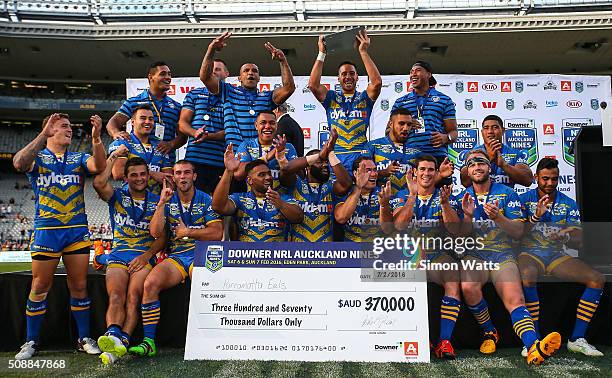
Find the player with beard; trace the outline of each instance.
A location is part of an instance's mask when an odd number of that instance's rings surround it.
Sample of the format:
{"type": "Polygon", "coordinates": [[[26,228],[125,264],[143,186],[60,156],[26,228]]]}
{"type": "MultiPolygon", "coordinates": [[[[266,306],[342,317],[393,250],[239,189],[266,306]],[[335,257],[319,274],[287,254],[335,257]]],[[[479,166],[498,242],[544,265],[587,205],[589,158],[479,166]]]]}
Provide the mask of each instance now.
{"type": "Polygon", "coordinates": [[[40,332],[47,309],[47,295],[52,285],[55,271],[61,257],[66,269],[67,282],[70,295],[71,312],[76,321],[78,332],[78,350],[93,354],[101,353],[95,341],[90,338],[90,300],[87,295],[87,270],[90,246],[88,225],[84,199],[84,185],[86,175],[100,172],[106,168],[106,154],[101,139],[102,119],[97,115],[91,117],[92,131],[93,156],[83,152],[68,152],[73,136],[68,114],[56,113],[44,119],[42,132],[31,142],[14,155],[13,164],[16,170],[27,174],[34,192],[35,198],[34,230],[30,246],[32,258],[32,282],[26,305],[26,340],[14,359],[29,359],[37,352],[40,332]]]}
{"type": "Polygon", "coordinates": [[[113,248],[108,257],[108,264],[106,272],[106,286],[109,298],[109,303],[106,315],[106,323],[108,327],[106,333],[98,338],[98,343],[103,353],[99,356],[104,364],[112,364],[120,357],[126,354],[130,341],[130,336],[138,321],[138,306],[141,302],[144,282],[152,267],[151,262],[156,253],[163,249],[166,241],[165,235],[155,240],[150,234],[150,223],[160,197],[147,190],[147,185],[149,173],[146,161],[139,157],[129,158],[124,167],[127,184],[121,188],[114,189],[109,181],[113,167],[119,156],[125,156],[128,152],[127,147],[122,145],[109,155],[106,170],[94,178],[93,186],[100,198],[108,203],[113,236],[113,248]]]}
{"type": "MultiPolygon", "coordinates": [[[[491,167],[491,180],[496,183],[501,183],[514,189],[515,182],[528,188],[533,183],[533,175],[527,163],[527,155],[526,151],[517,150],[503,143],[504,125],[502,119],[496,115],[488,115],[483,119],[481,133],[484,143],[474,148],[486,151],[488,159],[492,162],[491,167]]],[[[470,186],[471,182],[467,173],[467,167],[463,167],[461,171],[461,182],[466,187],[470,186]]]]}
{"type": "Polygon", "coordinates": [[[567,344],[568,350],[590,356],[604,356],[601,352],[587,342],[585,337],[588,326],[597,308],[604,289],[605,279],[603,275],[579,259],[571,257],[563,251],[563,245],[577,249],[582,245],[582,231],[580,227],[580,215],[576,202],[557,189],[559,177],[558,160],[550,158],[544,158],[538,163],[535,176],[538,187],[521,195],[520,199],[526,216],[529,221],[527,225],[528,231],[522,241],[519,265],[522,277],[525,299],[538,333],[539,303],[537,288],[537,280],[540,275],[550,274],[565,281],[577,282],[586,286],[578,306],[575,325],[567,344]]]}
{"type": "Polygon", "coordinates": [[[134,347],[129,348],[129,352],[141,356],[155,356],[157,351],[155,343],[155,336],[161,313],[159,297],[159,292],[173,287],[184,281],[188,275],[191,276],[195,252],[196,240],[221,240],[223,236],[223,229],[221,217],[212,210],[210,196],[194,187],[194,183],[197,179],[193,164],[185,160],[180,160],[173,166],[173,178],[176,192],[168,185],[164,184],[158,204],[151,221],[150,233],[155,238],[159,238],[170,229],[170,244],[167,258],[153,268],[145,281],[141,307],[144,336],[143,342],[134,347]]]}
{"type": "MultiPolygon", "coordinates": [[[[414,238],[424,237],[428,240],[444,239],[449,233],[458,234],[461,230],[461,222],[457,213],[458,202],[455,198],[451,198],[452,186],[444,186],[440,188],[435,187],[438,168],[436,159],[430,155],[421,155],[415,162],[416,167],[405,175],[408,189],[401,190],[390,202],[391,209],[393,213],[391,220],[399,231],[407,230],[414,238]]],[[[427,270],[427,279],[444,287],[444,296],[441,303],[440,334],[434,352],[438,358],[455,359],[456,355],[450,340],[461,307],[460,294],[460,272],[456,270],[427,270]]],[[[434,263],[453,263],[457,260],[447,252],[441,250],[425,249],[425,259],[434,263]]]]}
{"type": "Polygon", "coordinates": [[[278,190],[282,186],[286,188],[293,185],[294,175],[290,175],[280,169],[288,163],[288,162],[296,158],[297,154],[294,147],[290,143],[286,143],[285,135],[277,136],[277,126],[275,114],[271,111],[261,111],[257,117],[255,125],[257,132],[257,139],[246,139],[238,148],[237,153],[240,158],[240,165],[234,176],[235,180],[244,180],[247,174],[245,169],[247,164],[252,161],[260,159],[266,162],[271,171],[273,179],[273,189],[278,190]]]}
{"type": "Polygon", "coordinates": [[[338,135],[332,128],[330,138],[321,150],[316,149],[309,151],[305,157],[297,158],[289,162],[283,170],[290,174],[302,171],[298,176],[292,195],[304,211],[304,219],[302,223],[292,225],[290,233],[290,240],[297,242],[331,242],[333,237],[332,229],[334,196],[343,196],[352,188],[352,179],[333,151],[338,135]],[[330,180],[329,164],[335,175],[335,180],[330,180]]]}
{"type": "Polygon", "coordinates": [[[304,216],[302,209],[292,197],[279,193],[272,189],[273,179],[269,168],[265,161],[259,159],[247,163],[245,169],[247,177],[247,182],[250,188],[249,192],[229,194],[231,180],[240,167],[240,162],[233,153],[233,146],[231,143],[227,148],[224,155],[225,171],[213,195],[212,206],[213,210],[224,216],[237,214],[239,241],[252,242],[286,241],[290,224],[302,223],[304,216]]]}
{"type": "Polygon", "coordinates": [[[334,151],[346,169],[352,173],[353,167],[353,161],[359,157],[367,142],[367,131],[369,127],[374,104],[379,96],[382,88],[382,79],[378,70],[367,50],[370,45],[370,39],[364,29],[357,34],[358,50],[370,81],[365,91],[357,91],[358,74],[354,63],[347,61],[341,63],[338,68],[338,81],[341,87],[341,91],[330,90],[320,83],[326,52],[324,36],[320,36],[318,42],[319,53],[312,68],[308,85],[315,98],[322,104],[326,112],[328,125],[340,134],[334,151]]]}
{"type": "MultiPolygon", "coordinates": [[[[418,124],[412,117],[411,113],[407,110],[403,108],[398,108],[390,113],[388,132],[386,136],[368,142],[365,154],[373,159],[377,168],[380,186],[387,181],[391,182],[392,196],[401,190],[406,189],[406,183],[405,176],[409,169],[414,166],[415,159],[422,154],[420,150],[414,148],[408,147],[407,140],[411,130],[418,128],[418,124]]],[[[436,183],[452,175],[454,168],[451,162],[446,157],[441,164],[439,170],[436,170],[436,183]]]]}
{"type": "Polygon", "coordinates": [[[121,139],[129,141],[131,136],[125,131],[125,125],[133,116],[135,109],[144,105],[149,106],[154,112],[154,131],[151,138],[158,141],[157,149],[164,155],[168,155],[173,163],[175,158],[175,150],[184,145],[187,140],[186,136],[178,132],[178,120],[182,105],[167,95],[171,88],[172,74],[168,65],[163,62],[155,62],[148,67],[147,75],[149,87],[140,94],[127,99],[108,122],[106,128],[109,134],[116,140],[121,139]]]}
{"type": "Polygon", "coordinates": [[[376,185],[377,179],[377,172],[376,167],[371,158],[362,156],[353,161],[353,174],[355,183],[350,194],[337,200],[334,211],[334,217],[339,224],[343,225],[346,241],[363,242],[371,242],[380,232],[380,207],[385,204],[380,204],[379,194],[382,189],[376,185]]]}
{"type": "Polygon", "coordinates": [[[436,90],[433,86],[435,80],[432,75],[432,68],[429,63],[422,61],[416,61],[410,71],[410,79],[412,91],[408,94],[397,99],[392,107],[392,111],[402,107],[415,115],[420,127],[410,132],[407,142],[408,146],[419,150],[423,153],[432,155],[437,159],[439,165],[448,155],[447,146],[456,140],[458,134],[455,113],[455,105],[450,97],[436,90]]]}
{"type": "Polygon", "coordinates": [[[463,258],[466,269],[461,271],[461,286],[464,300],[485,333],[485,339],[480,348],[481,353],[490,354],[495,352],[499,336],[490,318],[487,304],[482,294],[482,287],[488,280],[492,282],[506,309],[510,314],[514,330],[528,351],[527,363],[538,365],[557,351],[561,343],[561,336],[556,331],[539,340],[530,314],[525,305],[519,271],[513,254],[512,239],[521,239],[524,229],[523,216],[518,195],[511,189],[503,184],[493,183],[490,179],[490,163],[485,152],[481,150],[471,150],[466,157],[466,164],[472,185],[461,194],[462,204],[460,214],[463,218],[462,233],[482,238],[482,248],[469,251],[463,258]]]}
{"type": "Polygon", "coordinates": [[[214,60],[214,54],[227,46],[231,33],[225,32],[210,43],[203,59],[199,74],[201,80],[212,94],[220,96],[223,104],[227,104],[231,106],[236,123],[236,127],[226,131],[226,137],[233,142],[238,140],[242,141],[257,137],[257,132],[254,126],[257,115],[263,111],[270,111],[286,101],[295,90],[295,84],[291,70],[283,51],[266,42],[264,46],[271,55],[272,59],[278,61],[280,66],[282,85],[272,91],[258,91],[257,87],[260,80],[260,73],[258,67],[253,63],[246,63],[241,66],[239,76],[240,85],[236,87],[219,79],[213,72],[214,60]],[[228,131],[235,135],[228,136],[228,131]]]}
{"type": "Polygon", "coordinates": [[[133,128],[127,140],[122,139],[116,140],[109,145],[109,153],[113,152],[123,145],[127,147],[128,153],[126,156],[118,156],[118,160],[114,163],[112,172],[114,180],[120,180],[125,178],[124,169],[127,159],[134,157],[140,157],[148,164],[149,176],[148,189],[155,194],[159,194],[164,180],[171,177],[172,164],[168,155],[162,153],[158,148],[159,142],[150,136],[155,123],[153,110],[147,105],[142,105],[133,109],[132,116],[132,124],[133,128]]]}

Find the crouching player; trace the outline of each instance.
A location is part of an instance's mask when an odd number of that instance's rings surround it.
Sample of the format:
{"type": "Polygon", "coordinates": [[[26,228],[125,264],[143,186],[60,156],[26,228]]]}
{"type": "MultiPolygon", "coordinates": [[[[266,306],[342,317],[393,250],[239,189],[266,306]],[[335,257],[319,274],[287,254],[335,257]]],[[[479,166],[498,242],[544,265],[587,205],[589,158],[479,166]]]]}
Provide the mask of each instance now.
{"type": "Polygon", "coordinates": [[[152,219],[150,232],[153,237],[158,238],[170,231],[170,244],[167,258],[153,268],[145,281],[141,308],[144,333],[144,339],[139,345],[129,348],[129,352],[141,356],[156,356],[155,336],[156,329],[160,319],[160,306],[159,295],[160,291],[173,287],[184,281],[187,275],[191,276],[195,251],[196,240],[221,240],[223,236],[222,218],[211,208],[211,196],[193,187],[197,177],[194,165],[188,161],[180,160],[173,166],[173,181],[177,189],[176,194],[165,182],[156,209],[152,219]]]}
{"type": "Polygon", "coordinates": [[[128,158],[124,168],[124,174],[128,184],[119,189],[114,189],[109,182],[113,166],[119,156],[125,156],[128,152],[127,146],[121,145],[108,158],[106,169],[94,179],[94,187],[101,199],[108,203],[111,223],[113,231],[113,248],[108,257],[108,264],[106,274],[106,285],[109,298],[109,303],[106,315],[107,332],[98,338],[98,344],[103,352],[99,357],[104,364],[112,364],[120,357],[126,354],[130,336],[138,321],[138,305],[141,301],[144,282],[152,267],[151,260],[165,245],[166,237],[161,237],[156,240],[149,234],[150,223],[160,197],[147,190],[149,175],[147,162],[140,157],[128,158]]]}
{"type": "Polygon", "coordinates": [[[519,336],[528,352],[527,364],[539,365],[559,349],[561,341],[560,333],[554,332],[539,340],[530,314],[525,305],[520,274],[512,250],[511,239],[521,239],[524,229],[523,216],[518,195],[510,188],[502,184],[492,182],[490,178],[491,164],[485,153],[480,150],[473,150],[466,155],[467,173],[473,184],[462,195],[463,230],[482,238],[482,248],[470,251],[464,258],[464,267],[469,267],[461,271],[461,284],[464,300],[469,309],[473,313],[485,334],[485,339],[480,349],[482,353],[489,354],[495,352],[499,336],[490,318],[487,304],[482,294],[482,287],[490,279],[510,315],[515,333],[519,336]]]}
{"type": "Polygon", "coordinates": [[[538,187],[522,194],[520,198],[525,215],[529,221],[528,230],[522,242],[522,252],[519,256],[519,265],[522,277],[525,299],[538,333],[539,301],[537,290],[537,277],[546,273],[562,279],[584,284],[586,288],[579,302],[574,329],[568,341],[568,350],[590,356],[604,356],[601,352],[587,342],[585,336],[588,325],[597,308],[602,295],[605,281],[603,275],[580,260],[572,257],[563,252],[563,244],[573,248],[579,248],[582,240],[579,211],[575,201],[557,190],[559,175],[558,160],[544,157],[538,164],[535,175],[538,187]]]}

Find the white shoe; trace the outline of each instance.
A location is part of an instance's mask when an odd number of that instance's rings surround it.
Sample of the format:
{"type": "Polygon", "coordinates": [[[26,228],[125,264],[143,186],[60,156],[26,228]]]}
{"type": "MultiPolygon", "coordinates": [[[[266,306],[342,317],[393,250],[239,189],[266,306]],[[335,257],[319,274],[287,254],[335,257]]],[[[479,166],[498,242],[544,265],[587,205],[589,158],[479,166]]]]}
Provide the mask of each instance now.
{"type": "Polygon", "coordinates": [[[22,345],[20,351],[15,355],[15,359],[18,360],[23,360],[32,358],[36,353],[36,346],[34,341],[28,341],[22,345]]]}
{"type": "Polygon", "coordinates": [[[99,357],[100,359],[104,365],[110,365],[114,364],[117,360],[117,358],[113,353],[107,352],[102,352],[99,357]]]}
{"type": "Polygon", "coordinates": [[[121,357],[127,353],[127,349],[120,339],[112,335],[106,334],[99,337],[98,342],[99,349],[104,352],[109,352],[113,354],[117,357],[121,357]]]}
{"type": "Polygon", "coordinates": [[[84,337],[84,338],[78,340],[78,346],[77,350],[82,352],[86,352],[88,354],[96,355],[101,353],[101,350],[100,350],[96,341],[88,337],[84,337]]]}
{"type": "Polygon", "coordinates": [[[569,351],[576,353],[581,353],[587,356],[595,356],[599,357],[604,355],[604,354],[588,343],[585,338],[578,338],[573,342],[568,340],[567,347],[569,351]]]}
{"type": "Polygon", "coordinates": [[[528,351],[526,347],[524,345],[521,352],[521,356],[525,358],[528,356],[528,351]]]}

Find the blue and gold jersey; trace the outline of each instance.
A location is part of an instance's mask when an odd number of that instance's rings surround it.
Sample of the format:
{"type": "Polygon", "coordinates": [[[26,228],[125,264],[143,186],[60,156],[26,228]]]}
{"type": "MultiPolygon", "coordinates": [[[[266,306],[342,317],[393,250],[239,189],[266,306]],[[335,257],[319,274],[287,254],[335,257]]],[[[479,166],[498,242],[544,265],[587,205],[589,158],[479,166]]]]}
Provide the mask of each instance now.
{"type": "MultiPolygon", "coordinates": [[[[109,154],[118,149],[121,145],[125,145],[128,149],[129,152],[127,157],[120,157],[123,158],[127,158],[140,157],[146,161],[150,172],[161,172],[162,170],[172,168],[172,164],[169,156],[158,151],[157,148],[158,142],[154,140],[149,140],[150,143],[144,144],[132,133],[130,135],[131,139],[130,141],[120,140],[116,140],[111,143],[109,147],[109,154]]],[[[161,191],[161,185],[152,178],[149,178],[148,185],[148,189],[154,193],[158,195],[161,191]]]]}
{"type": "Polygon", "coordinates": [[[328,242],[332,241],[333,195],[333,182],[330,180],[325,183],[309,183],[307,179],[297,176],[296,183],[292,195],[304,212],[304,221],[299,224],[295,224],[291,225],[290,240],[297,242],[328,242]]]}
{"type": "MultiPolygon", "coordinates": [[[[343,226],[345,233],[345,240],[357,242],[371,242],[377,236],[381,234],[379,214],[380,207],[379,203],[378,194],[381,187],[377,187],[368,195],[360,195],[358,204],[354,212],[349,219],[343,226]]],[[[334,207],[336,207],[345,202],[350,194],[338,199],[334,207]]]]}
{"type": "Polygon", "coordinates": [[[135,252],[144,253],[149,249],[155,239],[150,234],[150,222],[153,215],[158,204],[159,196],[147,191],[144,198],[133,198],[126,184],[121,188],[115,189],[112,196],[108,201],[111,224],[113,231],[113,241],[112,252],[135,252]]]}
{"type": "MultiPolygon", "coordinates": [[[[259,198],[251,192],[233,193],[228,197],[236,205],[236,217],[238,222],[239,234],[239,240],[246,242],[281,241],[286,241],[288,236],[289,222],[279,210],[265,199],[265,197],[259,198]]],[[[281,194],[281,198],[286,202],[292,204],[298,204],[294,199],[286,195],[281,194]]]]}
{"type": "MultiPolygon", "coordinates": [[[[527,164],[528,153],[524,150],[519,150],[503,144],[500,153],[501,153],[503,159],[510,165],[523,164],[527,164]]],[[[493,182],[503,184],[511,188],[514,188],[515,183],[511,181],[508,175],[499,167],[493,162],[491,162],[491,172],[490,177],[493,182]]],[[[486,153],[486,148],[484,144],[474,148],[479,149],[486,153]]]]}
{"type": "MultiPolygon", "coordinates": [[[[521,250],[527,252],[559,252],[563,251],[563,242],[552,240],[549,236],[566,228],[580,226],[580,215],[579,210],[575,201],[563,193],[557,190],[555,193],[555,199],[541,218],[525,236],[522,241],[522,246],[521,250]]],[[[533,216],[535,213],[538,201],[538,188],[527,191],[519,197],[521,202],[523,211],[526,218],[533,216]]]]}
{"type": "Polygon", "coordinates": [[[174,236],[173,229],[179,224],[181,219],[186,226],[192,229],[202,229],[213,223],[222,221],[220,215],[213,211],[211,206],[212,200],[209,195],[199,190],[196,190],[193,198],[190,203],[182,203],[176,193],[165,206],[165,216],[170,229],[170,254],[178,253],[191,252],[195,251],[195,239],[189,238],[186,240],[180,239],[174,241],[174,236]]]}
{"type": "MultiPolygon", "coordinates": [[[[521,209],[521,205],[517,193],[507,186],[502,184],[492,183],[488,193],[481,193],[475,194],[473,186],[471,186],[462,192],[457,198],[461,199],[466,192],[474,199],[475,205],[473,220],[473,231],[478,237],[482,237],[484,246],[482,252],[496,252],[507,253],[512,252],[512,240],[493,220],[489,219],[484,210],[483,203],[494,203],[498,200],[498,207],[503,215],[510,220],[517,220],[524,221],[524,215],[521,209]]],[[[457,208],[459,217],[463,217],[463,212],[460,206],[457,208]]]]}
{"type": "MultiPolygon", "coordinates": [[[[237,154],[241,154],[240,161],[243,162],[250,162],[261,158],[267,154],[273,147],[272,145],[266,146],[262,146],[257,138],[253,139],[247,139],[238,147],[237,154]]],[[[267,164],[271,171],[273,182],[273,189],[277,190],[280,186],[279,176],[280,178],[280,167],[278,161],[274,158],[267,163],[267,164]]],[[[286,157],[289,161],[294,159],[297,157],[297,153],[294,147],[291,143],[286,143],[286,157]]]]}
{"type": "Polygon", "coordinates": [[[341,92],[337,92],[333,90],[329,90],[322,104],[326,111],[327,119],[329,127],[337,130],[338,134],[338,138],[335,145],[334,151],[339,154],[354,152],[361,152],[365,148],[367,141],[367,133],[374,104],[365,91],[360,92],[356,91],[353,96],[346,96],[341,92]]]}
{"type": "Polygon", "coordinates": [[[417,149],[408,147],[407,143],[403,144],[394,144],[389,137],[385,136],[368,142],[366,149],[365,155],[372,158],[376,165],[378,172],[387,168],[391,162],[395,161],[399,163],[399,170],[393,175],[385,179],[381,179],[381,185],[390,180],[392,189],[393,194],[407,188],[406,178],[405,175],[408,170],[415,165],[414,161],[422,153],[417,149]]]}
{"type": "Polygon", "coordinates": [[[86,162],[92,156],[82,152],[67,152],[61,155],[56,155],[46,148],[37,154],[31,171],[27,173],[36,198],[35,203],[34,225],[35,229],[87,226],[87,217],[85,213],[84,194],[84,187],[85,177],[89,173],[86,162]]]}

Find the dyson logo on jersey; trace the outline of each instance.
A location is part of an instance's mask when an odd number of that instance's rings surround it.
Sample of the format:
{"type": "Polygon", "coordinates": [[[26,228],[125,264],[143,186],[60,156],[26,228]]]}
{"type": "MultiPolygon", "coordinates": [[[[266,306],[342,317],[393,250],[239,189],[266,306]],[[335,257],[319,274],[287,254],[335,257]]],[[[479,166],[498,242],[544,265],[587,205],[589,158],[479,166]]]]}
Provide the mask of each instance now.
{"type": "Polygon", "coordinates": [[[132,218],[125,216],[124,215],[119,213],[115,213],[113,218],[116,225],[120,227],[128,226],[144,230],[148,230],[150,225],[149,222],[142,221],[137,224],[135,222],[132,218]]]}
{"type": "Polygon", "coordinates": [[[70,175],[66,175],[56,174],[55,172],[51,172],[51,174],[47,175],[42,175],[37,178],[37,187],[48,187],[53,184],[61,185],[64,186],[70,184],[81,184],[81,176],[72,174],[70,175]]]}
{"type": "Polygon", "coordinates": [[[365,215],[361,215],[353,214],[349,220],[348,219],[347,225],[351,226],[355,225],[359,226],[366,225],[379,225],[379,218],[372,218],[365,215]]]}

